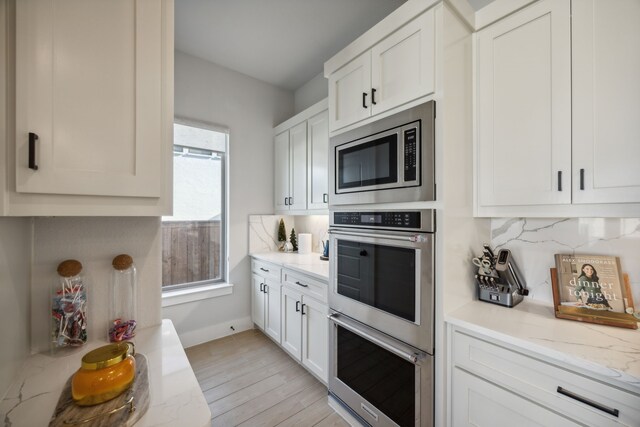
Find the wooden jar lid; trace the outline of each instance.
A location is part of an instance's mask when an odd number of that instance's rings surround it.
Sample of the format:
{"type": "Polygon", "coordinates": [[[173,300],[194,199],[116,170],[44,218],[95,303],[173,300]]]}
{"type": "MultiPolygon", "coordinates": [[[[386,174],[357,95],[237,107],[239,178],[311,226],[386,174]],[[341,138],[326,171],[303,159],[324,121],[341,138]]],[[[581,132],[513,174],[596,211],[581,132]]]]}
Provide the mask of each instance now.
{"type": "Polygon", "coordinates": [[[61,262],[58,266],[57,271],[60,276],[65,277],[70,277],[78,275],[82,270],[82,264],[78,260],[71,259],[61,262]]]}
{"type": "Polygon", "coordinates": [[[133,261],[132,257],[126,254],[120,254],[113,259],[112,264],[113,268],[117,270],[122,271],[127,269],[130,268],[133,263],[133,261]]]}

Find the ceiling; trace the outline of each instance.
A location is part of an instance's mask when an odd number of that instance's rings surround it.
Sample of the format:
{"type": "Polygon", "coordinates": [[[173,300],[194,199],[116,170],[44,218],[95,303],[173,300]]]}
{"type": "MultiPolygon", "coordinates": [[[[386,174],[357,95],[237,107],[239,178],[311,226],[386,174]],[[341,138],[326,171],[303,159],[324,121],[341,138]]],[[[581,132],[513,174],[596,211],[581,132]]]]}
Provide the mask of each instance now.
{"type": "MultiPolygon", "coordinates": [[[[323,63],[402,4],[406,0],[175,0],[175,45],[176,49],[288,90],[295,90],[323,71],[323,63]]],[[[493,0],[468,0],[472,7],[477,10],[493,0]]]]}

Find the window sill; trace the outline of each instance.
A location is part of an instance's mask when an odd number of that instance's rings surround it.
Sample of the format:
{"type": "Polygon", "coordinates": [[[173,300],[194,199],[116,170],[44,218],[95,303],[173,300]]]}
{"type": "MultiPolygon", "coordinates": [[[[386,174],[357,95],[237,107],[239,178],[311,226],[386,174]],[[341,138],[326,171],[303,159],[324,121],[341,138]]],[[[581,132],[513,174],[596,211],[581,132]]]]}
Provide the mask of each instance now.
{"type": "Polygon", "coordinates": [[[233,284],[227,283],[216,283],[218,284],[202,286],[194,288],[163,292],[162,297],[162,307],[167,307],[191,302],[223,296],[232,294],[233,288],[233,284]]]}

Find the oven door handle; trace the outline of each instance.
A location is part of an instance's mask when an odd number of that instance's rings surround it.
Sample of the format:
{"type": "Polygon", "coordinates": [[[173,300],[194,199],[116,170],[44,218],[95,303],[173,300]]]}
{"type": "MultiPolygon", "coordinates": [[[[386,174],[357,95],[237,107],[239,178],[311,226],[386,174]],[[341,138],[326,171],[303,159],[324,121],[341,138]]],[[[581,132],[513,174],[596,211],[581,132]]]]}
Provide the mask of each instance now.
{"type": "Polygon", "coordinates": [[[366,237],[378,239],[393,240],[408,242],[418,242],[420,243],[425,242],[429,239],[424,234],[420,233],[413,234],[407,235],[398,235],[380,234],[357,232],[347,232],[329,229],[328,233],[339,236],[362,237],[366,237]]]}
{"type": "Polygon", "coordinates": [[[421,355],[417,353],[409,353],[397,348],[386,342],[377,338],[372,335],[353,326],[348,322],[341,320],[338,314],[331,314],[326,317],[334,323],[343,327],[351,332],[364,338],[400,357],[410,362],[415,365],[421,365],[421,355]]]}

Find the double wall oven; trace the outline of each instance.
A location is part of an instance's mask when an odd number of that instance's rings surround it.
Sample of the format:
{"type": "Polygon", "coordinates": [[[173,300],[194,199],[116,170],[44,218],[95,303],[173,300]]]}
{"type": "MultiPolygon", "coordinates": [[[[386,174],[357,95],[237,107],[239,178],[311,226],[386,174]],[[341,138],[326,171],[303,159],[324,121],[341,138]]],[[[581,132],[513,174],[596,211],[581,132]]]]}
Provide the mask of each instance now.
{"type": "Polygon", "coordinates": [[[331,255],[329,301],[330,309],[330,393],[363,420],[372,425],[431,426],[433,418],[433,380],[434,262],[434,213],[430,210],[396,211],[372,210],[368,211],[344,211],[331,213],[330,244],[331,255]]]}
{"type": "Polygon", "coordinates": [[[375,426],[433,426],[434,314],[434,278],[435,212],[429,209],[388,209],[386,204],[435,200],[434,130],[435,103],[431,101],[331,138],[330,149],[330,273],[329,294],[330,316],[329,394],[364,424],[375,426]]]}

